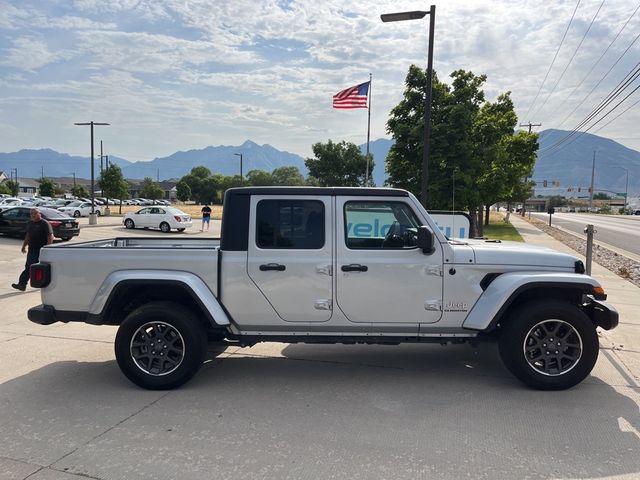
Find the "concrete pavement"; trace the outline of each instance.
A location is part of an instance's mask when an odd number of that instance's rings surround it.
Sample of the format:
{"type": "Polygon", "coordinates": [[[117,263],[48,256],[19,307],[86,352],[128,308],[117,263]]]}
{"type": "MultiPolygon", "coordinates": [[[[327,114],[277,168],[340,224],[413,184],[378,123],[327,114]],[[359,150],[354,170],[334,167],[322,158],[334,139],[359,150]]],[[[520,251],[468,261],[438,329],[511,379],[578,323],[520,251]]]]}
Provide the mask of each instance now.
{"type": "MultiPolygon", "coordinates": [[[[620,324],[616,329],[601,333],[602,354],[611,355],[619,359],[620,365],[625,367],[626,373],[629,377],[630,385],[640,386],[640,288],[600,265],[593,262],[592,267],[592,276],[600,282],[608,296],[607,301],[615,306],[620,315],[620,324]]],[[[543,246],[574,255],[584,260],[582,255],[564,244],[543,232],[517,215],[510,215],[510,222],[518,231],[527,243],[543,246]]]]}

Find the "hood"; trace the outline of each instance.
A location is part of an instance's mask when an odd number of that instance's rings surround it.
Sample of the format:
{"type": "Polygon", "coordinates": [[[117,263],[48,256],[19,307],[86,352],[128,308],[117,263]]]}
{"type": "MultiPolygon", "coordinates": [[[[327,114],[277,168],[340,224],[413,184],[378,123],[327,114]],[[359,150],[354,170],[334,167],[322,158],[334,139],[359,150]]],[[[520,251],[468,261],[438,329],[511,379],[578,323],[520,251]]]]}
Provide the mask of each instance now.
{"type": "Polygon", "coordinates": [[[472,247],[476,264],[511,265],[538,267],[550,267],[565,270],[576,271],[576,262],[581,260],[576,256],[564,253],[548,248],[520,242],[506,241],[490,241],[479,239],[470,239],[463,242],[452,242],[453,249],[459,246],[472,247]]]}

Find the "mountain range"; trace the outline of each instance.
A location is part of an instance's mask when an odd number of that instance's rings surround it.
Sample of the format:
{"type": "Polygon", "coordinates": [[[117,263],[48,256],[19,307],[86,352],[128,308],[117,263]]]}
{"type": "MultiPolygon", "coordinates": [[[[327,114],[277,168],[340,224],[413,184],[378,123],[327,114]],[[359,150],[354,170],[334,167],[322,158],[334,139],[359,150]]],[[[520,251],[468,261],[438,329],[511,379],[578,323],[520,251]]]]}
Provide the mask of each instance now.
{"type": "MultiPolygon", "coordinates": [[[[628,148],[612,140],[587,133],[553,147],[568,136],[571,132],[549,129],[540,133],[540,149],[532,179],[538,183],[536,194],[575,196],[583,195],[590,184],[594,151],[596,156],[594,184],[596,191],[615,192],[620,193],[625,192],[628,171],[628,186],[629,196],[636,195],[640,192],[640,152],[628,148]],[[559,182],[560,187],[553,187],[553,182],[559,182]],[[579,186],[582,193],[576,192],[579,186]],[[545,179],[548,186],[543,187],[545,179]]],[[[177,179],[188,173],[195,166],[204,165],[213,172],[229,175],[239,174],[241,153],[243,174],[254,169],[269,171],[282,166],[295,166],[306,176],[308,172],[302,156],[279,150],[267,144],[260,145],[248,140],[237,146],[214,146],[186,151],[179,151],[169,156],[146,161],[131,162],[123,158],[109,156],[109,160],[122,168],[125,179],[140,179],[147,177],[163,180],[177,179]]],[[[80,178],[90,178],[90,161],[88,157],[73,156],[48,149],[31,150],[27,149],[9,153],[0,153],[0,170],[7,174],[17,168],[19,178],[62,177],[69,177],[74,174],[80,178]]],[[[369,142],[375,165],[372,176],[377,186],[382,186],[386,178],[384,161],[394,141],[382,138],[369,142]]],[[[99,158],[94,161],[96,177],[100,168],[99,158]]],[[[360,145],[361,152],[365,153],[366,145],[360,145]]]]}

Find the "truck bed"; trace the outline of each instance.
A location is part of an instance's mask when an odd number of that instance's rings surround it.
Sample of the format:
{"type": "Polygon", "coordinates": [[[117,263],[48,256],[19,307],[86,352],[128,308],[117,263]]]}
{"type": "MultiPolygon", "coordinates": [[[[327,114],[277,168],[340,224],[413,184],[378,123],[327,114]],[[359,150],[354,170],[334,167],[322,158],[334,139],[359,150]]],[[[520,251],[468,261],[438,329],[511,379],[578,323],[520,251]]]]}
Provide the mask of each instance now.
{"type": "Polygon", "coordinates": [[[132,271],[146,271],[159,270],[175,272],[184,272],[197,277],[216,295],[217,275],[217,259],[220,240],[209,238],[205,239],[116,237],[111,239],[56,245],[43,248],[40,257],[40,261],[50,263],[57,267],[48,286],[42,289],[42,298],[44,304],[55,304],[59,310],[70,311],[89,311],[96,314],[104,300],[101,296],[101,287],[109,282],[109,277],[116,275],[124,275],[132,271]],[[106,249],[109,251],[97,254],[96,249],[106,249]]]}

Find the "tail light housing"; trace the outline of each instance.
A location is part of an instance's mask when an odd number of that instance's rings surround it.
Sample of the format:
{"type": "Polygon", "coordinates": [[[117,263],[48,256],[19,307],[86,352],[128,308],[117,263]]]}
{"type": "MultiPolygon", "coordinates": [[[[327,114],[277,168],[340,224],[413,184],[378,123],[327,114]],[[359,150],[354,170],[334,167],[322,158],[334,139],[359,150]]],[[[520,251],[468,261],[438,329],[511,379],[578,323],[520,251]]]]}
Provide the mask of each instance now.
{"type": "Polygon", "coordinates": [[[46,263],[37,263],[30,266],[30,282],[32,287],[37,288],[43,288],[50,284],[51,276],[51,269],[50,264],[46,263]]]}
{"type": "Polygon", "coordinates": [[[62,222],[55,220],[49,220],[49,224],[50,224],[52,228],[56,228],[60,226],[62,223],[62,222]]]}
{"type": "Polygon", "coordinates": [[[174,216],[174,217],[177,222],[181,222],[182,221],[182,217],[181,216],[177,216],[178,215],[174,216]]]}

